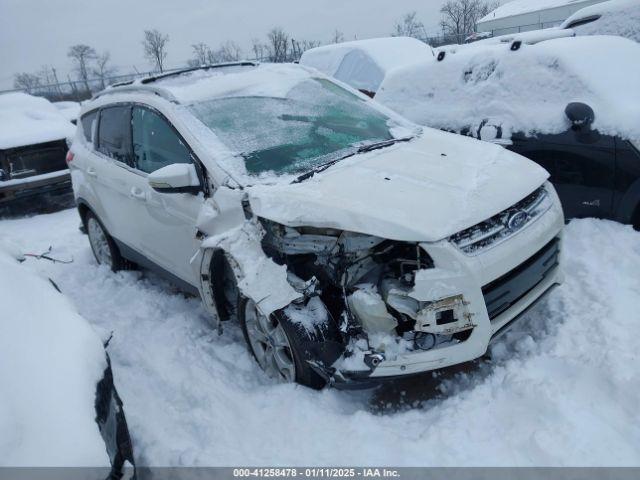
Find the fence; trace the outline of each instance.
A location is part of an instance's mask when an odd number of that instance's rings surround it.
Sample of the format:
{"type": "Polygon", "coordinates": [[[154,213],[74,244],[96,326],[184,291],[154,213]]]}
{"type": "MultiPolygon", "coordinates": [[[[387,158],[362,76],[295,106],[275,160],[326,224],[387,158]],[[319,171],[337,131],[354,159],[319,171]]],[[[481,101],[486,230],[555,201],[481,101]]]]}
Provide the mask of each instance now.
{"type": "MultiPolygon", "coordinates": [[[[19,88],[4,90],[0,90],[0,94],[8,92],[21,91],[34,95],[44,97],[51,101],[75,101],[79,102],[88,99],[95,93],[107,87],[116,83],[124,82],[153,75],[159,73],[156,71],[139,72],[137,71],[133,73],[114,75],[102,78],[92,78],[85,81],[80,79],[72,80],[69,76],[67,81],[48,84],[36,84],[28,88],[19,88]]],[[[437,47],[450,44],[462,44],[471,33],[430,35],[423,33],[419,39],[433,47],[437,47]]],[[[166,72],[176,71],[190,66],[187,64],[183,66],[164,70],[166,72]]],[[[259,62],[264,59],[258,59],[259,62]]]]}
{"type": "Polygon", "coordinates": [[[545,29],[560,26],[564,20],[558,20],[560,21],[543,22],[517,26],[500,28],[489,30],[494,37],[496,36],[507,35],[511,34],[531,31],[545,29]]]}
{"type": "MultiPolygon", "coordinates": [[[[48,84],[36,84],[29,88],[19,88],[4,90],[0,90],[0,94],[10,92],[16,92],[21,91],[34,95],[44,97],[51,101],[59,101],[68,100],[80,102],[91,97],[93,93],[100,91],[110,85],[133,80],[137,78],[142,78],[159,73],[156,71],[149,71],[145,72],[136,72],[127,74],[115,75],[102,78],[91,78],[86,81],[69,79],[61,82],[48,84]]],[[[179,68],[168,69],[164,72],[176,71],[186,67],[177,67],[179,68]]]]}

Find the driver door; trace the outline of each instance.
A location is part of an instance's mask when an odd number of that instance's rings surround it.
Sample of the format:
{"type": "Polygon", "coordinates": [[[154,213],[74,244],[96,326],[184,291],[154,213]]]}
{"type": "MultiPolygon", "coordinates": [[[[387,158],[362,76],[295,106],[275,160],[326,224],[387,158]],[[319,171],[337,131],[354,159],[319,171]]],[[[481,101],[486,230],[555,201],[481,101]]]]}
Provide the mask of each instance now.
{"type": "Polygon", "coordinates": [[[146,212],[141,225],[137,230],[141,235],[137,243],[142,246],[142,252],[154,263],[173,276],[197,288],[199,281],[197,269],[192,267],[190,261],[198,250],[200,242],[196,238],[196,220],[204,199],[203,193],[196,195],[186,193],[160,193],[152,189],[147,182],[147,175],[168,165],[179,163],[194,163],[194,157],[186,143],[164,116],[149,107],[134,106],[132,112],[132,137],[134,168],[145,181],[138,185],[146,212]]]}

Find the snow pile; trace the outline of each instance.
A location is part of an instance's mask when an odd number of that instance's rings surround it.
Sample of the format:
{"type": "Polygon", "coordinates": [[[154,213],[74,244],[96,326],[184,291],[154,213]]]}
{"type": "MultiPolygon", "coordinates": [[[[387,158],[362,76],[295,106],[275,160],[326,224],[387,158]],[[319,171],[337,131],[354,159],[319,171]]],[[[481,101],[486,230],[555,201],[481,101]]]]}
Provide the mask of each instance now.
{"type": "Polygon", "coordinates": [[[76,127],[68,121],[50,102],[45,99],[18,92],[0,94],[0,149],[5,149],[63,139],[72,139],[76,127]]]}
{"type": "Polygon", "coordinates": [[[548,9],[585,3],[591,0],[512,0],[500,6],[478,21],[480,23],[507,17],[519,15],[548,9]]]}
{"type": "Polygon", "coordinates": [[[300,60],[301,64],[312,67],[357,89],[376,92],[388,72],[396,68],[414,63],[418,61],[433,58],[433,52],[430,46],[414,38],[404,37],[391,37],[354,41],[322,46],[305,51],[300,60]]]}
{"type": "Polygon", "coordinates": [[[58,102],[54,102],[53,104],[68,121],[72,121],[77,120],[79,114],[81,109],[81,105],[79,102],[69,101],[60,101],[58,102]]]}
{"type": "Polygon", "coordinates": [[[107,365],[104,349],[98,336],[84,319],[78,315],[68,299],[57,292],[49,281],[33,273],[26,264],[21,265],[15,260],[16,252],[8,253],[4,247],[12,241],[1,241],[0,246],[0,304],[3,308],[0,323],[0,383],[2,390],[0,397],[0,466],[109,466],[109,459],[96,422],[95,399],[97,385],[107,365]]]}
{"type": "Polygon", "coordinates": [[[480,47],[461,48],[454,54],[447,54],[441,62],[433,60],[396,70],[387,77],[375,99],[415,122],[434,127],[458,131],[468,128],[475,133],[484,120],[494,125],[501,125],[506,138],[514,131],[546,133],[561,133],[570,127],[564,111],[569,102],[583,102],[591,106],[595,113],[594,127],[604,134],[616,135],[633,140],[640,139],[640,62],[631,61],[640,57],[640,45],[627,39],[610,36],[592,36],[553,39],[532,45],[523,45],[518,51],[511,51],[508,45],[488,45],[480,47]]]}
{"type": "Polygon", "coordinates": [[[583,25],[572,27],[576,34],[581,35],[618,35],[635,41],[640,42],[640,0],[611,0],[605,2],[584,8],[575,13],[564,22],[561,28],[568,28],[571,24],[584,19],[599,17],[598,19],[583,25]]]}
{"type": "MultiPolygon", "coordinates": [[[[640,420],[636,409],[640,401],[637,337],[640,299],[640,233],[611,221],[575,220],[566,228],[562,262],[568,279],[495,345],[492,361],[453,376],[431,375],[416,377],[374,393],[328,390],[317,392],[294,385],[276,384],[260,372],[247,350],[239,326],[229,321],[222,337],[212,330],[207,314],[198,299],[185,297],[147,271],[113,273],[95,264],[86,237],[79,232],[77,211],[69,210],[55,214],[1,222],[1,231],[15,239],[23,239],[30,251],[44,251],[52,242],[60,256],[74,256],[74,264],[65,265],[28,261],[23,268],[36,268],[49,274],[91,323],[115,332],[109,348],[117,388],[124,401],[138,465],[354,465],[511,466],[639,466],[640,420]]],[[[5,440],[8,429],[2,425],[0,439],[5,440]]]]}

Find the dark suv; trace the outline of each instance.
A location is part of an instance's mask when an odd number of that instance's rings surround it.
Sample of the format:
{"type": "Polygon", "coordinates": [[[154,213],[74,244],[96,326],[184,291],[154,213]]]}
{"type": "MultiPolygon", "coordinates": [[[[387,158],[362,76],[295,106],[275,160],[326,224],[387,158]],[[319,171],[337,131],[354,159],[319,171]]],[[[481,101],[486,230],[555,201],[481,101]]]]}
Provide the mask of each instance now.
{"type": "Polygon", "coordinates": [[[616,136],[601,135],[595,129],[585,133],[569,130],[559,134],[530,136],[520,133],[511,136],[512,145],[507,148],[537,162],[547,170],[561,200],[566,218],[592,217],[610,219],[625,223],[630,223],[640,230],[640,151],[629,141],[616,136]]]}
{"type": "Polygon", "coordinates": [[[640,73],[627,59],[640,58],[640,45],[628,39],[612,36],[573,37],[544,39],[547,33],[532,32],[526,36],[509,38],[510,43],[504,43],[498,38],[470,45],[446,47],[437,52],[436,57],[394,70],[386,76],[375,97],[379,102],[418,123],[499,144],[538,163],[547,170],[561,200],[566,218],[594,217],[618,221],[640,227],[640,73]]]}

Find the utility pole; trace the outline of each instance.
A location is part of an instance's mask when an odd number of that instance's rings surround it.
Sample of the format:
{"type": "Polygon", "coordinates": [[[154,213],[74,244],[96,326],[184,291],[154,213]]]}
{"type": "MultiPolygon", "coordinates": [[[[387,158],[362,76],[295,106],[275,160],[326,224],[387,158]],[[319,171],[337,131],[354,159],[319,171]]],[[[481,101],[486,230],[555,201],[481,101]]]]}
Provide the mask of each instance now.
{"type": "Polygon", "coordinates": [[[62,100],[63,96],[62,97],[62,92],[55,67],[52,66],[51,68],[54,80],[56,85],[56,89],[59,101],[60,100],[62,100]]]}

